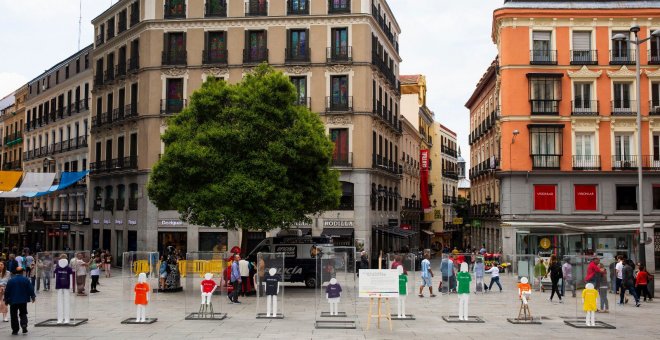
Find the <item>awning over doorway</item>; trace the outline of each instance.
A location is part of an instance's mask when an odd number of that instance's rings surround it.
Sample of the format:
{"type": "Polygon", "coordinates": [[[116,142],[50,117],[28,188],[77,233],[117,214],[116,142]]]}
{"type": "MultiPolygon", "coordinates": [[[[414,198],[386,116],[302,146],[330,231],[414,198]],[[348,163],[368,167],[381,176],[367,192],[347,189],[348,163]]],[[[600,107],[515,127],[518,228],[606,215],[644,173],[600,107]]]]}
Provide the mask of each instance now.
{"type": "Polygon", "coordinates": [[[428,230],[420,230],[424,233],[430,236],[434,236],[436,234],[432,231],[428,230]]]}
{"type": "Polygon", "coordinates": [[[384,233],[388,233],[399,237],[403,237],[404,238],[409,237],[417,233],[416,231],[404,230],[397,227],[381,226],[383,227],[377,227],[376,230],[384,233]]]}
{"type": "Polygon", "coordinates": [[[56,175],[55,173],[39,173],[29,172],[25,174],[21,186],[11,191],[0,193],[0,197],[7,198],[16,198],[24,196],[26,194],[30,193],[46,191],[50,189],[52,185],[56,175]]]}
{"type": "Polygon", "coordinates": [[[354,233],[354,229],[352,228],[324,228],[321,234],[321,235],[325,236],[344,237],[349,237],[353,235],[354,233]]]}
{"type": "Polygon", "coordinates": [[[24,173],[20,171],[0,171],[0,191],[9,191],[16,187],[16,185],[24,173]]]}

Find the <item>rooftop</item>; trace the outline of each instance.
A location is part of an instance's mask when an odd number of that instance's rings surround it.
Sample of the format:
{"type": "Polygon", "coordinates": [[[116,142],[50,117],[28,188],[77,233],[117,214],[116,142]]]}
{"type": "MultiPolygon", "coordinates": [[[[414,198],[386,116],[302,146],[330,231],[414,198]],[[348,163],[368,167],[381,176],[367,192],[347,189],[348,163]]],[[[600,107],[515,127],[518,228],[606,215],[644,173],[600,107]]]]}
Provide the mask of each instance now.
{"type": "Polygon", "coordinates": [[[440,128],[449,134],[455,137],[457,136],[455,132],[442,124],[438,123],[440,128]]]}
{"type": "Polygon", "coordinates": [[[505,0],[502,8],[516,8],[563,9],[622,9],[635,8],[639,9],[648,8],[660,8],[660,1],[636,0],[600,0],[596,1],[592,0],[572,0],[568,1],[560,0],[505,0]]]}
{"type": "Polygon", "coordinates": [[[423,75],[418,74],[416,75],[400,75],[400,80],[401,84],[417,84],[422,76],[423,75]]]}
{"type": "Polygon", "coordinates": [[[0,110],[3,110],[11,106],[15,103],[15,93],[11,93],[0,100],[0,110]]]}

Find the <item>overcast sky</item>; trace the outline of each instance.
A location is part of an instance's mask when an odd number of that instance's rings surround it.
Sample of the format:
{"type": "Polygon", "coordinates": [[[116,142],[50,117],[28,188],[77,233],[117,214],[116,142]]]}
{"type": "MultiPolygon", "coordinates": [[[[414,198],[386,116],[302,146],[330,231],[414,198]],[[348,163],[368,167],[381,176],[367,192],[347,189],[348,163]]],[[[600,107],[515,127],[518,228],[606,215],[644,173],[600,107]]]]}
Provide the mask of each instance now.
{"type": "MultiPolygon", "coordinates": [[[[403,59],[400,69],[402,74],[423,74],[427,76],[428,94],[427,104],[435,113],[435,119],[456,132],[465,158],[469,161],[468,153],[469,113],[464,106],[481,76],[496,55],[496,49],[490,38],[492,11],[502,4],[503,0],[470,0],[458,1],[436,0],[388,0],[402,30],[400,38],[400,53],[403,59]]],[[[0,98],[13,91],[56,63],[78,51],[79,0],[0,0],[0,79],[0,98]]],[[[82,32],[79,46],[84,47],[92,42],[93,34],[91,20],[117,0],[82,0],[82,32]]]]}

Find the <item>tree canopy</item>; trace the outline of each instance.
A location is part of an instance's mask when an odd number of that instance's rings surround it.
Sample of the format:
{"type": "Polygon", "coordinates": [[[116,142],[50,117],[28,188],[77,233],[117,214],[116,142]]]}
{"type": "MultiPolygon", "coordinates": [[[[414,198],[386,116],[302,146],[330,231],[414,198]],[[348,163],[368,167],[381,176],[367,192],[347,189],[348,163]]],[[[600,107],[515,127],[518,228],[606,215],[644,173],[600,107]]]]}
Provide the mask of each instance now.
{"type": "Polygon", "coordinates": [[[307,215],[337,207],[341,194],[338,172],[330,169],[333,147],[318,116],[305,106],[296,104],[297,95],[294,86],[286,76],[263,63],[245,76],[239,84],[229,84],[222,80],[209,79],[190,98],[189,106],[168,121],[168,128],[162,137],[165,144],[165,153],[153,167],[147,188],[150,200],[160,209],[176,209],[188,223],[207,226],[220,226],[230,229],[270,230],[276,228],[286,228],[299,221],[307,220],[307,215]]]}

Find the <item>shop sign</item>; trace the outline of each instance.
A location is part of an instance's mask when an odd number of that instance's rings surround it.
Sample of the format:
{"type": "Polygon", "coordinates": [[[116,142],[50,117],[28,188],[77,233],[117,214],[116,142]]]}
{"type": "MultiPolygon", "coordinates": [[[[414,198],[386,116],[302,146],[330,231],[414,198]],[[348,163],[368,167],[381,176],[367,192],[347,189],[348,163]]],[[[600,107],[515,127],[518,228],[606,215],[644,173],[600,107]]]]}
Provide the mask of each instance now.
{"type": "Polygon", "coordinates": [[[324,220],[324,227],[353,227],[353,221],[349,220],[324,220]]]}
{"type": "Polygon", "coordinates": [[[396,227],[398,224],[398,220],[396,219],[388,219],[388,226],[391,227],[396,227]]]}
{"type": "MultiPolygon", "coordinates": [[[[90,218],[83,218],[82,223],[84,225],[90,225],[91,223],[91,222],[90,218]]],[[[97,222],[96,224],[98,224],[97,222]]]]}
{"type": "Polygon", "coordinates": [[[103,224],[107,225],[111,224],[111,220],[107,219],[104,219],[103,222],[103,224]]]}
{"type": "Polygon", "coordinates": [[[454,217],[456,218],[453,218],[453,224],[455,225],[459,225],[463,224],[463,218],[458,217],[454,217]]]}
{"type": "Polygon", "coordinates": [[[116,225],[121,225],[123,224],[123,220],[116,219],[115,222],[116,225]]]}
{"type": "Polygon", "coordinates": [[[183,225],[183,221],[179,220],[160,220],[160,221],[159,225],[164,226],[181,226],[183,225]]]}
{"type": "Polygon", "coordinates": [[[597,210],[597,189],[596,185],[574,185],[574,194],[575,210],[586,211],[593,211],[597,210]]]}
{"type": "Polygon", "coordinates": [[[65,231],[70,230],[71,226],[71,225],[67,223],[64,223],[60,224],[60,230],[65,231]]]}
{"type": "Polygon", "coordinates": [[[137,225],[137,221],[135,220],[130,220],[129,218],[128,223],[128,225],[137,225]]]}
{"type": "Polygon", "coordinates": [[[540,240],[539,243],[540,248],[545,249],[549,249],[551,246],[551,242],[549,238],[545,237],[540,240]]]}
{"type": "Polygon", "coordinates": [[[431,213],[430,209],[431,207],[428,189],[429,175],[429,150],[420,150],[420,197],[422,208],[425,213],[431,213]]]}
{"type": "Polygon", "coordinates": [[[556,210],[556,185],[534,185],[534,210],[546,210],[552,211],[556,210]]]}
{"type": "Polygon", "coordinates": [[[98,219],[93,219],[93,224],[97,225],[100,224],[100,220],[98,219]]]}

